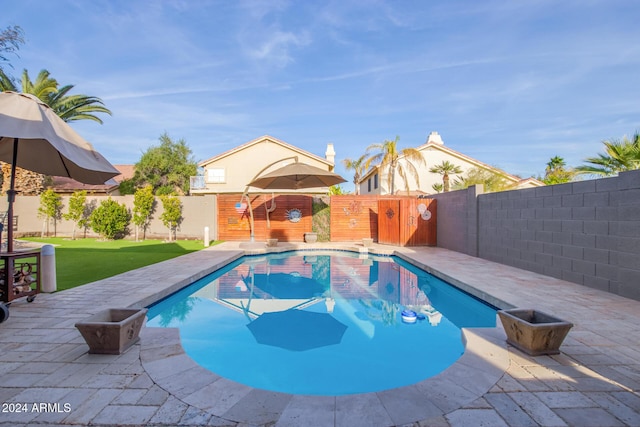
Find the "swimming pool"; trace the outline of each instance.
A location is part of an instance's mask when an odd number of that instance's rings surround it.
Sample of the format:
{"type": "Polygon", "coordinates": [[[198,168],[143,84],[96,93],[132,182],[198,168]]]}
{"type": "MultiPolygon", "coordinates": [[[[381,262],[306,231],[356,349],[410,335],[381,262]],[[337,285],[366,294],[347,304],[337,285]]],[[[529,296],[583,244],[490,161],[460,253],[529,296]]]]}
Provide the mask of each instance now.
{"type": "Polygon", "coordinates": [[[440,373],[456,361],[464,352],[460,327],[495,327],[496,310],[401,259],[335,251],[302,251],[241,258],[149,308],[148,326],[179,328],[184,349],[197,363],[223,377],[252,387],[295,394],[338,395],[378,391],[412,384],[440,373]]]}

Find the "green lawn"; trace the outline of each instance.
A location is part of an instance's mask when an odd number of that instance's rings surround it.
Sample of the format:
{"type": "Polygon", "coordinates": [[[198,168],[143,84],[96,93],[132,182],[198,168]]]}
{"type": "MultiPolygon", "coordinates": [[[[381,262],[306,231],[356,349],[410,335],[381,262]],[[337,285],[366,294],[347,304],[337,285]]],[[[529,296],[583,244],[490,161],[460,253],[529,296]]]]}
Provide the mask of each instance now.
{"type": "Polygon", "coordinates": [[[25,240],[55,245],[57,284],[57,290],[68,289],[125,272],[199,250],[203,248],[203,242],[196,240],[183,240],[171,243],[164,243],[158,240],[147,240],[138,242],[127,240],[104,241],[95,239],[81,239],[73,240],[62,238],[25,238],[25,240]]]}

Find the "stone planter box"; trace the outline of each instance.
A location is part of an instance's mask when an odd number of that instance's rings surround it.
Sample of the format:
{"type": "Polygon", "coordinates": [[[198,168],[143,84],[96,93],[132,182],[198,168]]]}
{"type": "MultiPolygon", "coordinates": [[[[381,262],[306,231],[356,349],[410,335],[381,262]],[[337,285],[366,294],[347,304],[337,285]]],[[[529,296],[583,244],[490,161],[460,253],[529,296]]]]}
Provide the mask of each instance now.
{"type": "Polygon", "coordinates": [[[123,309],[115,308],[102,311],[74,325],[79,330],[89,347],[89,353],[96,354],[120,354],[125,351],[139,339],[139,333],[145,321],[145,317],[147,312],[147,308],[137,309],[123,309]]]}
{"type": "Polygon", "coordinates": [[[513,309],[497,311],[507,336],[507,342],[515,347],[528,354],[533,356],[557,354],[560,353],[559,349],[564,339],[574,324],[564,321],[553,316],[531,309],[513,309]]]}
{"type": "Polygon", "coordinates": [[[317,233],[315,232],[308,232],[304,233],[304,241],[307,243],[316,243],[318,238],[317,233]]]}

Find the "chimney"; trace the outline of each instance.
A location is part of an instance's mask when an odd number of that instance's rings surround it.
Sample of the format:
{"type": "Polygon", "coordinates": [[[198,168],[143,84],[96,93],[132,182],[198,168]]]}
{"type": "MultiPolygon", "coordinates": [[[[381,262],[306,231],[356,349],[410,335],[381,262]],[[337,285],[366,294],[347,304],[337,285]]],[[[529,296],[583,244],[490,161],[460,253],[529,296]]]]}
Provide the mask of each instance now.
{"type": "Polygon", "coordinates": [[[442,140],[441,136],[436,131],[432,131],[428,136],[426,143],[432,143],[440,145],[444,145],[444,143],[442,140]]]}
{"type": "Polygon", "coordinates": [[[328,143],[325,155],[326,160],[333,164],[335,164],[335,158],[336,152],[335,152],[333,143],[328,143]]]}

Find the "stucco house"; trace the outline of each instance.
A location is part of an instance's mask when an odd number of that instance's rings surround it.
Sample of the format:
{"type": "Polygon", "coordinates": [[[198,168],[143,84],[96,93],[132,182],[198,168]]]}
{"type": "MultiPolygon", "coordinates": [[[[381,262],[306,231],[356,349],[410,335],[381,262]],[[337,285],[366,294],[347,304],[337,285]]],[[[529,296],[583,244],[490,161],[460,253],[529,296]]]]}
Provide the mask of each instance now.
{"type": "MultiPolygon", "coordinates": [[[[492,172],[501,176],[506,181],[512,185],[511,189],[517,189],[544,186],[542,182],[533,178],[523,179],[474,159],[450,148],[446,147],[440,135],[436,132],[431,132],[428,137],[426,143],[416,148],[422,153],[427,166],[416,166],[419,177],[419,187],[412,177],[408,175],[408,179],[410,194],[415,195],[436,193],[432,185],[442,183],[442,175],[436,173],[428,172],[430,168],[447,161],[461,169],[463,173],[450,176],[451,183],[458,176],[464,176],[470,170],[475,168],[492,172]]],[[[373,166],[361,179],[359,183],[360,194],[376,194],[385,195],[390,194],[389,183],[387,182],[388,166],[373,166]]],[[[396,171],[395,184],[396,194],[406,194],[404,183],[396,171]]],[[[405,160],[401,157],[398,161],[402,163],[405,160]]]]}
{"type": "MultiPolygon", "coordinates": [[[[292,157],[297,157],[297,161],[333,172],[335,160],[335,152],[332,144],[328,144],[326,150],[324,158],[292,145],[271,136],[265,135],[245,143],[232,149],[200,162],[198,165],[203,171],[202,175],[191,177],[190,184],[190,191],[191,195],[216,194],[240,194],[244,192],[246,185],[259,175],[265,174],[295,161],[292,157]]],[[[281,193],[326,194],[328,190],[326,187],[322,187],[295,191],[277,191],[281,193]]],[[[251,193],[272,193],[271,190],[262,190],[251,187],[251,193]]]]}

